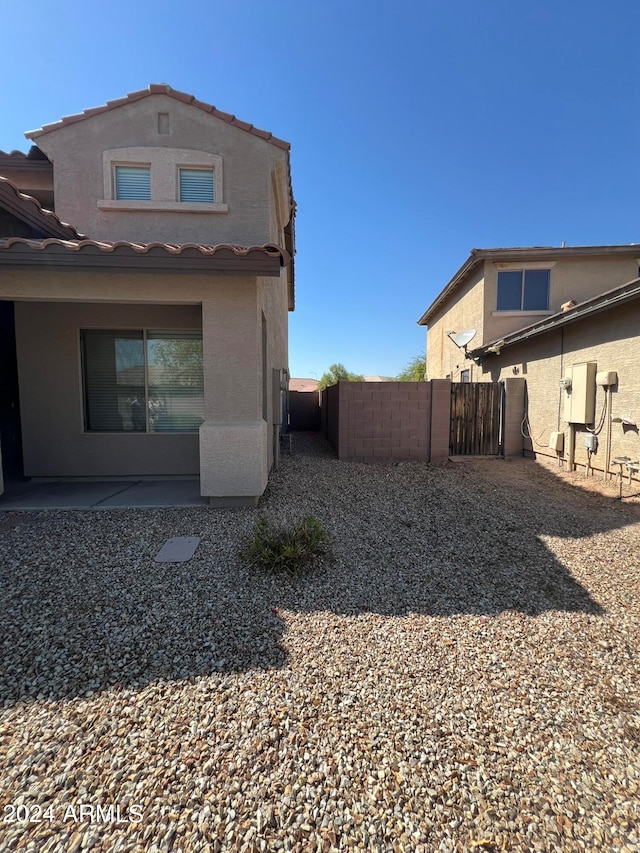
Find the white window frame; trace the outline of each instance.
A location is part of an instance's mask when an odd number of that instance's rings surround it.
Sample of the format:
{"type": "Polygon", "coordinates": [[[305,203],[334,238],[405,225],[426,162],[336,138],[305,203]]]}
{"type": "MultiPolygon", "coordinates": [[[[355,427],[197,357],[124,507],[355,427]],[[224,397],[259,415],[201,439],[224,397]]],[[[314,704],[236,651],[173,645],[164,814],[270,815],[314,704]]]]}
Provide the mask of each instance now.
{"type": "Polygon", "coordinates": [[[223,179],[223,164],[221,156],[197,150],[154,147],[131,147],[116,149],[109,149],[103,152],[104,198],[97,202],[98,209],[105,211],[137,211],[187,213],[227,213],[229,208],[223,199],[224,184],[223,179]],[[115,166],[150,167],[151,200],[122,200],[116,198],[115,185],[115,166]],[[213,170],[214,180],[214,202],[181,202],[179,194],[179,168],[213,170]]]}

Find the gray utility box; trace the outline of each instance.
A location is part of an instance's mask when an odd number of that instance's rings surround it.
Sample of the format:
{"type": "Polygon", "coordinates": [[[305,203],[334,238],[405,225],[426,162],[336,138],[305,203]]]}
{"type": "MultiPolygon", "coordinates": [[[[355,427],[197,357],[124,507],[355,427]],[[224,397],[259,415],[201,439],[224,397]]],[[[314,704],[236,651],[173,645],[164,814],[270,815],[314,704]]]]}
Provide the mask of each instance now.
{"type": "Polygon", "coordinates": [[[590,424],[594,422],[595,413],[596,380],[597,362],[585,362],[572,365],[571,370],[571,385],[567,399],[568,413],[565,421],[571,424],[590,424]]]}
{"type": "Polygon", "coordinates": [[[583,437],[584,439],[584,445],[587,450],[593,452],[597,451],[598,444],[598,440],[596,435],[592,433],[585,433],[583,437]]]}

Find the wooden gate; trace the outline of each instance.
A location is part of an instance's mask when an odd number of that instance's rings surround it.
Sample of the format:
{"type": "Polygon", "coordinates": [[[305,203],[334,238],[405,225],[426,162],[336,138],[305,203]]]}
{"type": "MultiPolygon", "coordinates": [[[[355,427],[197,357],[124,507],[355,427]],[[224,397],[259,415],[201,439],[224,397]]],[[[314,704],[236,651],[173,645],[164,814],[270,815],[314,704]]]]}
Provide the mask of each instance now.
{"type": "Polygon", "coordinates": [[[504,400],[504,383],[474,383],[451,383],[450,455],[497,455],[502,452],[503,442],[504,400]]]}

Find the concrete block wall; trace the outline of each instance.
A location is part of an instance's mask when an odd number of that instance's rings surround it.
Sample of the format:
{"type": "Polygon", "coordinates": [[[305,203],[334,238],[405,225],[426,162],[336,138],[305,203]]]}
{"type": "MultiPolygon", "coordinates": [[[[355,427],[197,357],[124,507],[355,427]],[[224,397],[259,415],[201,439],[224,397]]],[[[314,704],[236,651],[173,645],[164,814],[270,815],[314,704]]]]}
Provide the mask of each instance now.
{"type": "Polygon", "coordinates": [[[322,393],[322,431],[337,452],[338,458],[363,461],[396,460],[413,460],[424,461],[447,458],[449,450],[450,383],[447,379],[436,382],[393,382],[371,383],[342,381],[322,393]]]}
{"type": "Polygon", "coordinates": [[[340,430],[339,457],[360,460],[394,459],[428,461],[430,455],[431,385],[425,382],[386,382],[380,383],[340,382],[340,430]]]}
{"type": "MultiPolygon", "coordinates": [[[[445,378],[428,382],[385,382],[381,383],[341,382],[323,391],[321,397],[322,431],[341,459],[372,461],[384,459],[439,461],[448,459],[450,453],[451,395],[451,382],[445,378]]],[[[518,456],[523,454],[523,437],[521,431],[525,402],[525,380],[521,377],[510,377],[505,379],[505,423],[504,452],[506,456],[518,456]]]]}
{"type": "Polygon", "coordinates": [[[321,428],[324,435],[339,455],[339,436],[338,432],[339,422],[339,385],[335,385],[324,389],[321,393],[321,428]]]}

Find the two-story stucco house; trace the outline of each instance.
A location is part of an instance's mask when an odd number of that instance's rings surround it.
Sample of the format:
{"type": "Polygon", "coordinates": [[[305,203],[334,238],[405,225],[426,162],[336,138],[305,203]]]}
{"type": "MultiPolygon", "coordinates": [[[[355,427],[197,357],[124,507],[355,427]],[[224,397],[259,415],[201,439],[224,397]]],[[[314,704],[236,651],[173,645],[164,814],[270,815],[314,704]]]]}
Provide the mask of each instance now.
{"type": "Polygon", "coordinates": [[[294,213],[288,143],[165,85],[155,85],[25,134],[35,144],[29,153],[0,154],[0,357],[3,373],[0,406],[3,472],[37,478],[88,477],[200,477],[201,491],[213,505],[254,504],[266,488],[268,473],[277,458],[283,394],[288,377],[287,316],[294,306],[294,213]]]}
{"type": "Polygon", "coordinates": [[[516,376],[526,380],[526,402],[522,426],[525,450],[561,459],[572,467],[578,463],[613,474],[620,470],[612,460],[623,455],[634,461],[640,459],[640,440],[636,421],[640,421],[640,375],[636,367],[640,343],[640,244],[606,246],[475,249],[418,321],[427,327],[427,374],[429,378],[449,378],[453,381],[496,381],[516,376]],[[588,397],[587,413],[577,406],[578,395],[584,391],[588,397]],[[578,377],[588,376],[587,388],[583,386],[578,377]]]}

